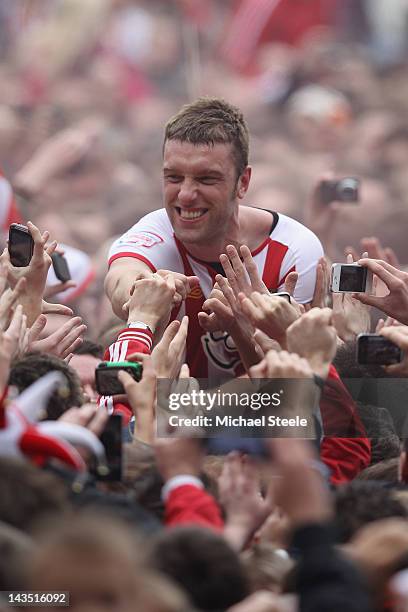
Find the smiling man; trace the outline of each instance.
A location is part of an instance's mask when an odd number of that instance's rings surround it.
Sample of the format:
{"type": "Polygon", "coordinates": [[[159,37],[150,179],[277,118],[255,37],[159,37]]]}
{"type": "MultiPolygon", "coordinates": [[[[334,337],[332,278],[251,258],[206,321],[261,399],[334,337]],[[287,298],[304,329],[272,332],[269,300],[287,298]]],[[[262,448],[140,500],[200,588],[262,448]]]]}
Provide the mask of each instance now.
{"type": "Polygon", "coordinates": [[[235,246],[247,245],[251,251],[259,272],[270,291],[280,290],[288,273],[295,270],[300,274],[294,297],[303,304],[311,301],[314,289],[317,262],[323,253],[320,242],[312,232],[296,221],[278,213],[240,204],[247,192],[251,177],[251,168],[248,164],[249,138],[247,125],[240,110],[221,99],[202,98],[184,107],[166,124],[163,151],[163,179],[164,207],[145,216],[111,246],[109,258],[110,268],[104,285],[117,315],[124,318],[123,306],[128,300],[133,283],[140,275],[164,269],[190,277],[199,277],[199,286],[191,280],[187,298],[173,315],[180,319],[186,313],[190,319],[186,360],[193,376],[216,379],[218,375],[235,375],[240,360],[226,333],[206,333],[198,324],[198,315],[214,284],[215,275],[223,272],[219,257],[230,243],[235,246]]]}

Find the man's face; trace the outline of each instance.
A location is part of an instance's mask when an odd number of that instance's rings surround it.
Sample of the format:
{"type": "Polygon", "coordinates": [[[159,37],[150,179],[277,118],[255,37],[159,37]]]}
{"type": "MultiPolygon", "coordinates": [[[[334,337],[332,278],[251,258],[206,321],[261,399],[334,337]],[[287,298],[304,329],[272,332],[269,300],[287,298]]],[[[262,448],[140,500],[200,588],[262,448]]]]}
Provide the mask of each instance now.
{"type": "Polygon", "coordinates": [[[165,207],[177,238],[185,244],[201,244],[207,246],[214,238],[226,233],[238,206],[238,197],[242,197],[246,190],[242,185],[242,179],[237,177],[230,144],[198,145],[169,139],[165,144],[163,169],[164,201],[165,207]]]}
{"type": "Polygon", "coordinates": [[[96,401],[98,396],[95,385],[95,370],[101,361],[100,359],[88,354],[78,355],[74,354],[70,362],[70,366],[76,370],[81,382],[83,391],[87,396],[86,401],[96,401]]]}

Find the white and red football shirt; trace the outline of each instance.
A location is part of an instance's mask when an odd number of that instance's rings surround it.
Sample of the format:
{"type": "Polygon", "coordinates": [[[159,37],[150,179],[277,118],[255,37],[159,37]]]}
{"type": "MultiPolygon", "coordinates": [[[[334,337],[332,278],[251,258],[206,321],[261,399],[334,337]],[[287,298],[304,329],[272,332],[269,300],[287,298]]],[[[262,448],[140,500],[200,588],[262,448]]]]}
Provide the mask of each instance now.
{"type": "MultiPolygon", "coordinates": [[[[146,215],[122,236],[113,243],[109,253],[109,264],[120,257],[133,257],[142,261],[153,271],[164,269],[189,275],[196,275],[200,280],[200,286],[193,289],[175,316],[180,319],[188,314],[190,322],[186,353],[186,361],[190,367],[191,375],[198,378],[209,378],[212,384],[218,384],[224,380],[236,375],[241,365],[239,356],[229,335],[223,332],[212,333],[206,332],[199,325],[197,315],[213,287],[216,274],[221,272],[219,262],[210,263],[202,261],[190,255],[184,246],[176,237],[165,209],[160,209],[146,215]]],[[[311,231],[298,222],[282,214],[271,213],[271,233],[252,253],[260,275],[270,291],[282,290],[286,276],[289,272],[297,270],[299,277],[294,296],[299,303],[306,303],[312,300],[316,276],[316,265],[323,252],[320,241],[311,231]]]]}

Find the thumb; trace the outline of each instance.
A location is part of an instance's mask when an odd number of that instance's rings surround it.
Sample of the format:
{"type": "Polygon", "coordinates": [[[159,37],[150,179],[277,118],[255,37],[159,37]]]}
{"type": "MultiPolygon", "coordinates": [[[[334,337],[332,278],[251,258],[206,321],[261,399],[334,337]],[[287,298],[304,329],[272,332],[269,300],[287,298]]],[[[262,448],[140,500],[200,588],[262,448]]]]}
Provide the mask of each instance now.
{"type": "Polygon", "coordinates": [[[286,277],[284,285],[284,290],[292,296],[293,296],[296,286],[298,279],[298,273],[294,271],[289,273],[286,277]]]}
{"type": "Polygon", "coordinates": [[[183,379],[191,377],[190,376],[190,372],[189,367],[185,362],[181,367],[179,375],[179,378],[183,378],[183,379]]]}
{"type": "Polygon", "coordinates": [[[280,348],[278,343],[261,330],[257,329],[254,333],[254,338],[257,343],[265,354],[271,349],[275,350],[279,350],[280,348]]]}

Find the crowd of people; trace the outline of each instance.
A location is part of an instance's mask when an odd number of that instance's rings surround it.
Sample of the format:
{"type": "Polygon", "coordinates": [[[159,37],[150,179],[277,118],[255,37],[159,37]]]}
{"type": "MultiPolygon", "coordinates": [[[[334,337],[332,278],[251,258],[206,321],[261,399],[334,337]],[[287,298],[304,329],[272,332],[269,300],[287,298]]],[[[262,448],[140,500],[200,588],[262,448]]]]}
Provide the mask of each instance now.
{"type": "MultiPolygon", "coordinates": [[[[391,0],[387,11],[375,0],[206,0],[21,0],[2,0],[0,13],[0,230],[3,251],[0,258],[0,608],[68,606],[79,611],[207,612],[406,612],[408,608],[408,423],[406,417],[408,362],[408,277],[406,169],[408,156],[406,51],[408,4],[402,0],[391,0]],[[196,405],[191,398],[206,392],[267,391],[276,378],[289,397],[283,426],[251,430],[252,438],[228,437],[228,428],[205,430],[213,405],[196,405]],[[373,276],[372,288],[364,292],[332,292],[330,270],[332,263],[356,264],[373,276]],[[401,355],[391,365],[363,364],[356,351],[359,333],[390,340],[401,355]],[[33,246],[27,265],[16,265],[8,232],[12,223],[25,225],[33,246]],[[351,178],[357,197],[327,196],[326,183],[351,178]],[[59,280],[53,262],[56,252],[66,258],[71,279],[59,280]],[[169,398],[191,397],[177,412],[169,398]],[[288,426],[303,417],[306,429],[288,426]]],[[[245,421],[250,413],[238,401],[227,414],[245,421]]]]}

